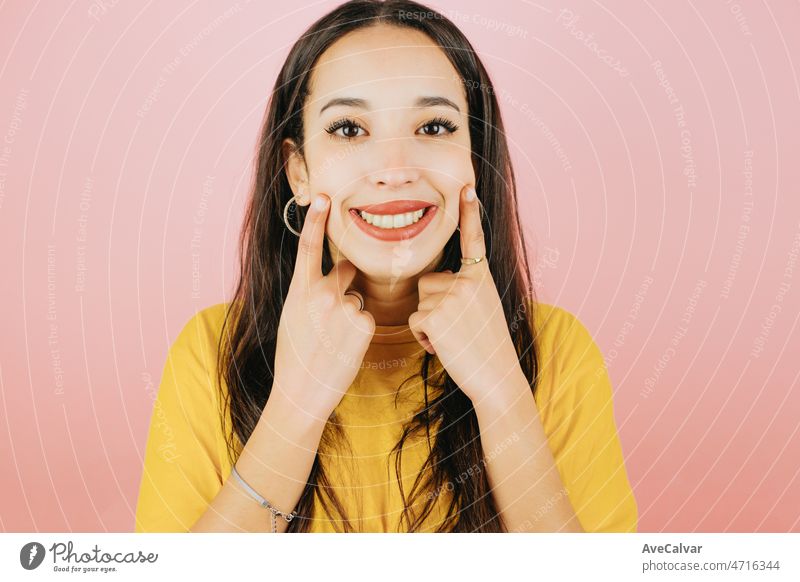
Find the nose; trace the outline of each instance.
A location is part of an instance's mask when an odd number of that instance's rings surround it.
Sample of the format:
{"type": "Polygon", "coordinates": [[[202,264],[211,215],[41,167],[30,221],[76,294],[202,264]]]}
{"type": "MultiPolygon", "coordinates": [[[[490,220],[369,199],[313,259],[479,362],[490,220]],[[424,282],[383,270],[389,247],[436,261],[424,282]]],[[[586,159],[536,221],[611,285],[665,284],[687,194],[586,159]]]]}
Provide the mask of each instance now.
{"type": "Polygon", "coordinates": [[[407,149],[408,141],[403,139],[387,139],[375,146],[375,155],[373,168],[369,175],[369,180],[374,187],[385,189],[395,189],[417,182],[420,173],[419,166],[415,164],[407,149]]]}

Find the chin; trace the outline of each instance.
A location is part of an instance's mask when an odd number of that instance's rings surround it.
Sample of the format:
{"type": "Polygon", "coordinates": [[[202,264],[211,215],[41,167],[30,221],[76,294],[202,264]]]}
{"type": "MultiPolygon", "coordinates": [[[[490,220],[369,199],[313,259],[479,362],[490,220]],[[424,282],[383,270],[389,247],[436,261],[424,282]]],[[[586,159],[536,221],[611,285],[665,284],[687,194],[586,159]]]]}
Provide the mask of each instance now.
{"type": "Polygon", "coordinates": [[[412,256],[404,256],[403,249],[391,256],[349,259],[361,273],[373,280],[380,281],[396,281],[412,278],[422,273],[434,258],[434,256],[427,260],[412,256]]]}

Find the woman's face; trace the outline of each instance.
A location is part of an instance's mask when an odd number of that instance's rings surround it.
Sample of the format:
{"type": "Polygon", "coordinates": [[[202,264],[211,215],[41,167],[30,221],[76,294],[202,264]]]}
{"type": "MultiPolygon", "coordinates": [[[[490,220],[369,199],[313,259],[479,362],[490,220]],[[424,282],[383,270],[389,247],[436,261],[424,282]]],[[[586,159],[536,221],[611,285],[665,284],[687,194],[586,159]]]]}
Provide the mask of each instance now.
{"type": "Polygon", "coordinates": [[[468,113],[463,82],[441,49],[421,32],[384,25],[354,31],[339,39],[320,57],[310,79],[310,93],[304,108],[305,160],[293,155],[287,168],[294,191],[307,201],[322,192],[332,199],[326,231],[335,262],[345,257],[370,278],[396,281],[433,269],[458,224],[460,191],[465,184],[475,185],[468,125],[468,113]],[[374,207],[385,202],[394,205],[382,208],[374,207]]]}

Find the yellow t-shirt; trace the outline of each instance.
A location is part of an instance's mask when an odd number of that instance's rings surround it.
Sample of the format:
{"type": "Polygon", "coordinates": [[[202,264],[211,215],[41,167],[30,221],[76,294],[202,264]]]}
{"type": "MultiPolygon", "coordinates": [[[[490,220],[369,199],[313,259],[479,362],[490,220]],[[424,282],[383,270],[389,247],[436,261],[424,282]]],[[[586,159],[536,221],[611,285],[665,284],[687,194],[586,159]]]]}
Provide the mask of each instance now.
{"type": "MultiPolygon", "coordinates": [[[[627,476],[613,412],[612,390],[601,353],[589,332],[575,316],[559,307],[538,303],[534,310],[540,371],[535,400],[543,427],[565,488],[583,529],[588,532],[634,532],[637,526],[638,508],[627,476]]],[[[186,532],[197,521],[232,472],[224,435],[220,427],[220,397],[215,383],[217,347],[227,303],[221,303],[199,312],[187,322],[169,351],[150,424],[136,514],[135,532],[186,532]]],[[[394,456],[387,455],[400,438],[402,426],[425,401],[420,376],[405,383],[395,404],[396,387],[407,377],[417,372],[424,351],[407,326],[378,326],[357,377],[335,411],[348,436],[344,455],[323,455],[330,480],[356,531],[375,532],[398,531],[403,505],[395,471],[394,456]]],[[[407,441],[402,454],[402,478],[407,496],[428,453],[428,441],[423,435],[407,441]]],[[[442,494],[424,524],[425,531],[432,531],[445,515],[447,496],[442,494]]],[[[334,524],[316,504],[310,531],[336,531],[334,524]]]]}

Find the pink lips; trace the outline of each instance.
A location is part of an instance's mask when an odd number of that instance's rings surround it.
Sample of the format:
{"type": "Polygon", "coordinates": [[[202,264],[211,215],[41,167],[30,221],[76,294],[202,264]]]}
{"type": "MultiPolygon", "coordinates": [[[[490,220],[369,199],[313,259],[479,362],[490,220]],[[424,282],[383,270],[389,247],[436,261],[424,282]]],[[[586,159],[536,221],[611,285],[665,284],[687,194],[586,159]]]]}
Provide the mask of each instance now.
{"type": "Polygon", "coordinates": [[[349,213],[362,231],[376,239],[384,241],[398,241],[415,237],[426,228],[436,214],[437,207],[424,202],[407,200],[409,201],[394,201],[376,205],[366,206],[359,209],[351,208],[349,213]],[[359,214],[359,210],[363,210],[368,213],[375,214],[398,214],[418,210],[422,208],[427,208],[420,220],[405,227],[389,229],[380,228],[366,222],[359,214]]]}

